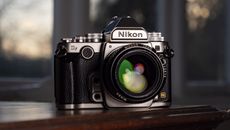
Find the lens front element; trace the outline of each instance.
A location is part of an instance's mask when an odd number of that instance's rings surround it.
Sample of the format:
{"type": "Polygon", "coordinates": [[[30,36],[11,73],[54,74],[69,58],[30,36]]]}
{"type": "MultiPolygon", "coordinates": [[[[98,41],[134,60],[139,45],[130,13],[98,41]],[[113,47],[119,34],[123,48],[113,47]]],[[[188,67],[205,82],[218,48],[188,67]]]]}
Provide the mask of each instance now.
{"type": "Polygon", "coordinates": [[[132,93],[142,93],[147,87],[147,81],[145,76],[144,75],[144,65],[141,63],[134,64],[129,61],[129,60],[126,59],[122,61],[119,67],[118,75],[119,77],[119,81],[124,89],[125,89],[132,93]]]}

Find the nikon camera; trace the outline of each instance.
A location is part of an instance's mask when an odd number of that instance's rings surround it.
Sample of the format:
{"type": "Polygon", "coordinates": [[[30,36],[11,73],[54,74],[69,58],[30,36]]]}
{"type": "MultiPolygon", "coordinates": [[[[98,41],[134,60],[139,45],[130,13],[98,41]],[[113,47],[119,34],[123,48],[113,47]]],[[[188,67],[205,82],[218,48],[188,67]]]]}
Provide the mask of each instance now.
{"type": "Polygon", "coordinates": [[[129,17],[114,17],[107,25],[101,33],[89,33],[84,36],[76,36],[72,38],[63,38],[57,47],[54,59],[55,77],[55,93],[57,109],[83,109],[106,108],[144,108],[165,107],[170,105],[171,101],[171,95],[170,60],[173,55],[173,51],[172,50],[162,36],[160,32],[148,32],[142,27],[132,18],[128,16],[129,17]]]}

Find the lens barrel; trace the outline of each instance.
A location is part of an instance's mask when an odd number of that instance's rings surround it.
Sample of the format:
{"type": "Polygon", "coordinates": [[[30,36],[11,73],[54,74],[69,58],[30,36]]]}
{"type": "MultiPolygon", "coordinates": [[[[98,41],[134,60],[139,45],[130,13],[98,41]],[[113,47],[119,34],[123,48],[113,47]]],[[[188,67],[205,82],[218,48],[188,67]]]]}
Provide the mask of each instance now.
{"type": "Polygon", "coordinates": [[[124,46],[116,50],[106,57],[104,64],[104,69],[103,76],[105,84],[106,89],[111,96],[122,101],[129,103],[139,103],[150,100],[150,99],[154,98],[163,86],[164,81],[165,83],[165,78],[163,75],[164,70],[159,57],[151,47],[145,46],[141,44],[136,44],[134,45],[130,45],[124,46]]]}

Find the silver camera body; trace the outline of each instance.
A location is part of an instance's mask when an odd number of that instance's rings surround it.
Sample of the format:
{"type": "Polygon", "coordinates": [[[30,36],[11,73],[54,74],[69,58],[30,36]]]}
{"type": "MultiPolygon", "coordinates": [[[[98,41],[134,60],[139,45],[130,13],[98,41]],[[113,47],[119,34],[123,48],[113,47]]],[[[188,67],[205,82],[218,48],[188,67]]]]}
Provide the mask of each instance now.
{"type": "MultiPolygon", "coordinates": [[[[173,51],[169,47],[168,43],[164,39],[160,32],[148,32],[142,27],[138,26],[132,18],[127,17],[125,18],[114,18],[106,27],[102,33],[89,33],[84,36],[77,36],[73,38],[63,38],[61,42],[58,45],[55,56],[55,94],[57,107],[60,109],[81,109],[104,108],[144,108],[163,107],[170,106],[171,102],[171,79],[170,60],[173,55],[173,51]],[[133,80],[131,85],[124,85],[127,81],[123,81],[122,76],[125,77],[125,74],[120,74],[123,68],[121,66],[123,62],[130,58],[134,65],[124,64],[127,68],[128,65],[135,69],[134,67],[139,65],[139,70],[143,69],[143,65],[145,68],[141,78],[135,78],[140,76],[139,72],[131,73],[134,78],[127,78],[133,80]],[[146,87],[140,92],[133,91],[130,87],[139,85],[135,84],[140,84],[137,80],[144,81],[146,87]],[[146,80],[140,80],[144,76],[146,76],[146,80]]],[[[125,72],[129,69],[125,68],[125,72]]]]}

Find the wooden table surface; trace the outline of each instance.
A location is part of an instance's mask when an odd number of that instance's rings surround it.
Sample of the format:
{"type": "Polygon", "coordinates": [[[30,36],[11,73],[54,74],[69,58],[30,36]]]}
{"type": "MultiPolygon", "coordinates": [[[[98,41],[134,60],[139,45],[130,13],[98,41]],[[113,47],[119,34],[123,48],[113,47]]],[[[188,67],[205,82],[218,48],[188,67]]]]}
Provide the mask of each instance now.
{"type": "Polygon", "coordinates": [[[57,111],[53,103],[44,103],[22,102],[0,102],[0,130],[6,129],[29,130],[35,129],[38,130],[72,130],[76,129],[95,130],[102,130],[107,129],[111,130],[118,129],[151,129],[155,128],[158,130],[168,130],[172,129],[177,130],[190,130],[210,130],[217,127],[220,123],[230,120],[230,115],[228,111],[222,110],[218,110],[212,107],[206,106],[197,106],[177,107],[165,108],[149,110],[135,110],[137,109],[129,110],[116,110],[102,110],[98,109],[94,110],[57,111]]]}

